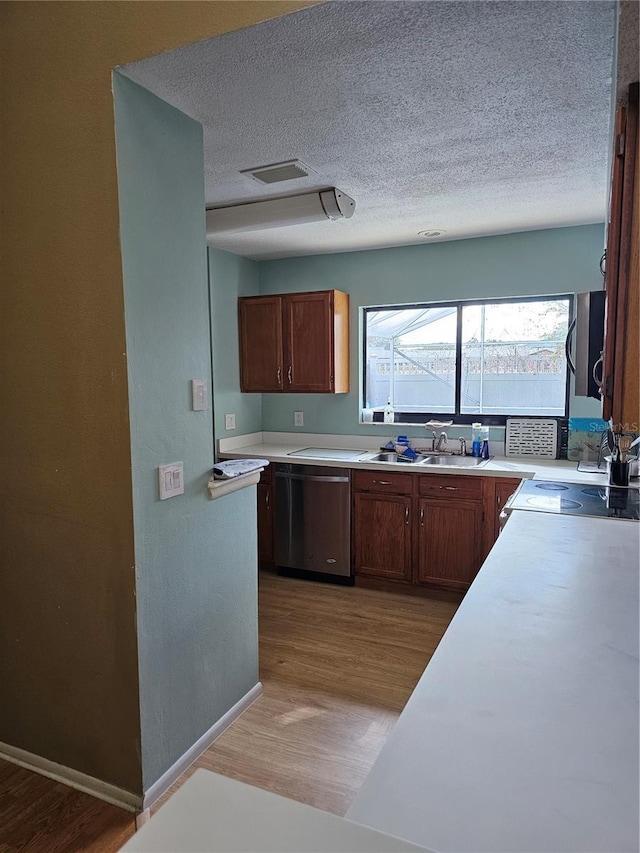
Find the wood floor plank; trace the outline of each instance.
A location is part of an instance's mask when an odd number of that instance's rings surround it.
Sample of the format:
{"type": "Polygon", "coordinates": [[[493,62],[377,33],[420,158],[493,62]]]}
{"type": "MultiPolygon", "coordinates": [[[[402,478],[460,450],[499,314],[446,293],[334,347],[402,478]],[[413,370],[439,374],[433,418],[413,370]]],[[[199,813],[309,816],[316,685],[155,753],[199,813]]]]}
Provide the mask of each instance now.
{"type": "MultiPolygon", "coordinates": [[[[259,587],[260,640],[260,674],[265,693],[211,746],[156,805],[158,809],[199,766],[340,815],[345,813],[394,726],[398,716],[454,614],[461,597],[417,596],[360,587],[347,588],[279,576],[261,571],[259,587]]],[[[22,768],[0,761],[0,853],[115,853],[134,832],[133,815],[22,768]]]]}
{"type": "MultiPolygon", "coordinates": [[[[199,758],[194,767],[203,767],[338,814],[344,814],[361,785],[458,606],[461,596],[414,597],[388,591],[343,587],[278,576],[261,571],[259,589],[260,637],[260,674],[265,694],[199,758]]],[[[183,782],[181,778],[158,806],[183,782]]]]}

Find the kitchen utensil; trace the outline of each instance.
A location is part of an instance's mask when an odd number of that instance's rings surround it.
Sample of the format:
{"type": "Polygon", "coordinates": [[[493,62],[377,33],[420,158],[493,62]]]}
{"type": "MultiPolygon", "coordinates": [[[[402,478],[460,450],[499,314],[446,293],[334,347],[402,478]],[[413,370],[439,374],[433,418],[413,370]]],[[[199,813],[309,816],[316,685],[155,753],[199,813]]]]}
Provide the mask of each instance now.
{"type": "MultiPolygon", "coordinates": [[[[640,461],[636,458],[631,456],[627,458],[626,463],[622,463],[618,461],[618,464],[626,464],[629,470],[629,477],[632,479],[638,478],[640,471],[640,461]]],[[[609,467],[617,461],[611,456],[605,456],[605,461],[607,465],[607,473],[609,473],[609,467]]]]}
{"type": "Polygon", "coordinates": [[[619,448],[620,452],[621,462],[626,462],[627,454],[630,448],[631,444],[631,438],[623,434],[619,439],[619,448]]]}
{"type": "Polygon", "coordinates": [[[630,466],[627,462],[619,461],[612,461],[608,467],[608,482],[610,486],[625,487],[629,486],[630,470],[630,466]]]}
{"type": "Polygon", "coordinates": [[[632,442],[629,449],[631,449],[635,447],[639,444],[640,444],[640,435],[636,437],[632,442]]]}

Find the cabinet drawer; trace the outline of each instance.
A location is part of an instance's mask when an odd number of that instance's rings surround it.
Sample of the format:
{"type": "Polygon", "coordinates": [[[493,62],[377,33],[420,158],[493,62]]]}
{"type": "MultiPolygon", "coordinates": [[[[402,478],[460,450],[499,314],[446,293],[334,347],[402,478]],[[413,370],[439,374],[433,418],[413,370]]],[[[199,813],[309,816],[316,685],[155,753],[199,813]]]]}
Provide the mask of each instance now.
{"type": "Polygon", "coordinates": [[[423,496],[461,498],[469,500],[483,500],[483,478],[476,476],[459,476],[455,475],[435,476],[419,476],[419,494],[423,496]]]}
{"type": "Polygon", "coordinates": [[[379,472],[365,471],[356,471],[353,482],[355,489],[364,491],[385,493],[402,494],[411,494],[413,489],[413,475],[383,471],[379,472]]]}

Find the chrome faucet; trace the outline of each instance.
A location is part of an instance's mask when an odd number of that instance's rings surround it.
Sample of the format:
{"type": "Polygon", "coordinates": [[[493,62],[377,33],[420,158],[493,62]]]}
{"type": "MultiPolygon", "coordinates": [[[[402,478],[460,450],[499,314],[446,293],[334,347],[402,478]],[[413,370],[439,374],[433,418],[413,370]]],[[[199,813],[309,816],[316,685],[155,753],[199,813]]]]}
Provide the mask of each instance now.
{"type": "Polygon", "coordinates": [[[464,437],[461,437],[458,439],[460,443],[460,455],[462,456],[466,456],[466,441],[464,437]]]}

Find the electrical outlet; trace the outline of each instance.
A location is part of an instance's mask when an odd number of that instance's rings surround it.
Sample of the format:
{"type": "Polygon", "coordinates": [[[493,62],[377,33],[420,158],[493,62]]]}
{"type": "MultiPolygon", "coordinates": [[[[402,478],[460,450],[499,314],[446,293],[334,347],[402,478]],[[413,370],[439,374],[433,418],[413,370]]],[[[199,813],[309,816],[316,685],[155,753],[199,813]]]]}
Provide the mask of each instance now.
{"type": "Polygon", "coordinates": [[[192,407],[193,411],[203,411],[207,409],[207,387],[206,380],[202,379],[192,379],[192,407]]]}
{"type": "Polygon", "coordinates": [[[236,414],[225,414],[225,430],[236,430],[236,414]]]}
{"type": "Polygon", "coordinates": [[[303,412],[299,411],[294,412],[294,426],[298,427],[302,427],[304,424],[304,419],[303,412]]]}
{"type": "Polygon", "coordinates": [[[184,494],[184,482],[183,461],[163,465],[158,467],[159,481],[159,496],[161,500],[184,494]]]}

